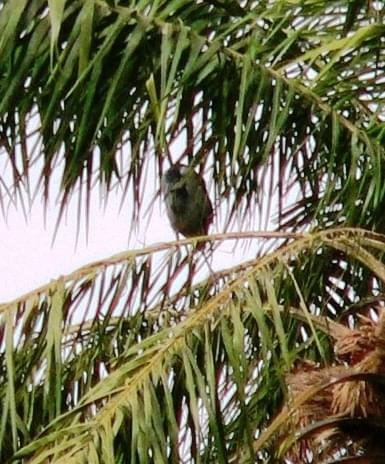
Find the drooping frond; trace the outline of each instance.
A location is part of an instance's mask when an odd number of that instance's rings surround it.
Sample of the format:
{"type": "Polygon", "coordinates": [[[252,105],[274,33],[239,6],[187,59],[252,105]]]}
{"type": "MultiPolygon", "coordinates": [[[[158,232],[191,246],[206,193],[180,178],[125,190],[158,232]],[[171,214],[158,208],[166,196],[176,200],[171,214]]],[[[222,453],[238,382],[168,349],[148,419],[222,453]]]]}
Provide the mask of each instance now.
{"type": "Polygon", "coordinates": [[[254,1],[198,2],[192,0],[116,2],[79,0],[72,2],[38,0],[24,1],[8,0],[0,11],[0,141],[10,168],[1,178],[1,199],[13,199],[14,191],[34,197],[36,169],[47,198],[55,169],[61,177],[63,206],[75,189],[85,190],[84,200],[86,213],[92,185],[99,181],[108,190],[119,181],[123,195],[129,195],[135,206],[134,219],[142,202],[143,187],[147,181],[155,191],[159,184],[145,176],[146,161],[150,159],[156,174],[160,174],[167,159],[187,159],[195,165],[205,166],[215,185],[216,205],[224,204],[228,212],[227,220],[236,217],[245,228],[256,228],[255,212],[265,207],[262,223],[277,214],[278,226],[296,229],[311,225],[321,227],[339,224],[359,225],[381,231],[383,227],[383,101],[384,95],[383,8],[372,2],[353,1],[303,2],[254,1]]]}
{"type": "Polygon", "coordinates": [[[122,462],[308,462],[385,461],[383,441],[383,394],[384,228],[384,6],[382,2],[344,1],[203,1],[10,0],[0,3],[0,181],[0,207],[5,215],[10,203],[25,210],[42,194],[47,200],[59,178],[60,219],[74,192],[79,197],[79,212],[89,214],[92,188],[99,183],[107,193],[114,187],[131,200],[134,228],[147,204],[158,197],[158,177],[172,160],[190,163],[211,179],[210,190],[221,232],[236,219],[240,228],[255,231],[231,237],[258,241],[256,256],[241,265],[213,273],[210,252],[203,257],[193,244],[201,240],[227,240],[223,235],[166,244],[129,252],[95,263],[0,307],[0,461],[117,463],[122,462]],[[276,226],[279,232],[265,232],[276,226]]]}
{"type": "MultiPolygon", "coordinates": [[[[383,261],[384,236],[357,229],[338,229],[291,237],[288,243],[277,250],[238,267],[211,274],[199,282],[192,281],[188,269],[198,264],[196,254],[184,254],[173,244],[125,253],[83,268],[13,302],[1,305],[1,399],[3,412],[0,433],[1,461],[25,458],[30,462],[128,462],[244,462],[257,459],[278,459],[280,447],[289,423],[288,418],[300,414],[309,392],[293,402],[289,401],[293,381],[287,380],[294,364],[319,359],[327,367],[331,359],[333,339],[338,339],[338,352],[342,359],[349,343],[337,323],[333,326],[332,304],[344,306],[354,322],[354,307],[367,305],[371,310],[383,311],[385,265],[383,261]],[[314,266],[325,278],[318,283],[318,292],[312,282],[314,266]],[[335,271],[344,268],[337,285],[333,286],[335,271]],[[270,424],[286,402],[288,410],[270,424]],[[172,289],[175,273],[179,275],[180,287],[172,289]],[[362,283],[362,275],[367,276],[366,285],[362,283]],[[334,262],[329,256],[338,256],[334,262]]],[[[319,375],[302,383],[314,393],[336,381],[319,375]]],[[[359,381],[370,381],[365,375],[375,372],[372,367],[360,371],[359,381]]]]}

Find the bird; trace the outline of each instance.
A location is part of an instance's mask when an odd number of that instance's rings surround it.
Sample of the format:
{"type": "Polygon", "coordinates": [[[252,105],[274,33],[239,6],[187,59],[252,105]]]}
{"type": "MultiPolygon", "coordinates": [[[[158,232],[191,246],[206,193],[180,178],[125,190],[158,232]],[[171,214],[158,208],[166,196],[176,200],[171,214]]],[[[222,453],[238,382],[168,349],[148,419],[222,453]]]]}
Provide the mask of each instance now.
{"type": "MultiPolygon", "coordinates": [[[[174,164],[163,175],[161,181],[161,188],[165,203],[168,217],[172,227],[177,234],[179,233],[188,238],[200,235],[207,235],[209,227],[213,219],[213,208],[203,178],[194,171],[193,167],[179,164],[174,164]]],[[[200,247],[204,246],[203,242],[200,247]]]]}

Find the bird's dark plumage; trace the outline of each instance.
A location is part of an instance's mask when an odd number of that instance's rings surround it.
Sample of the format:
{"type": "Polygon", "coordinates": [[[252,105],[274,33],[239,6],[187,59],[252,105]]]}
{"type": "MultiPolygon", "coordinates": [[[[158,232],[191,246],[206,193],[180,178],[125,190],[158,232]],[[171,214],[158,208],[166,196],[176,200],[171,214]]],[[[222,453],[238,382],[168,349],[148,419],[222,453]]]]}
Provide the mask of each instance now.
{"type": "Polygon", "coordinates": [[[213,216],[213,210],[211,202],[208,196],[204,181],[191,167],[180,165],[173,165],[162,177],[161,186],[165,201],[168,215],[172,226],[175,231],[182,234],[186,237],[191,237],[199,235],[207,235],[213,216]]]}

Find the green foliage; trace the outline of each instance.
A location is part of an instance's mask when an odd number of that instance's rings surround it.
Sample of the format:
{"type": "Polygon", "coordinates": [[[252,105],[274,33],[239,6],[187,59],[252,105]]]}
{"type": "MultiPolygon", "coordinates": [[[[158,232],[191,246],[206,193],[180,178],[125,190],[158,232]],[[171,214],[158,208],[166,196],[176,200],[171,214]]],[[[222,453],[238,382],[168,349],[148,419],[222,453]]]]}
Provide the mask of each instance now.
{"type": "MultiPolygon", "coordinates": [[[[26,188],[32,159],[42,161],[39,168],[45,196],[49,195],[49,179],[56,163],[64,161],[62,198],[64,205],[76,184],[90,193],[93,176],[97,177],[108,189],[114,179],[132,187],[136,206],[140,208],[145,159],[152,153],[155,166],[160,170],[175,140],[185,140],[181,157],[194,158],[194,164],[206,164],[215,182],[217,199],[228,204],[230,213],[254,217],[256,204],[261,203],[260,183],[266,164],[273,163],[280,175],[279,192],[279,225],[293,228],[313,222],[321,227],[340,221],[382,230],[383,173],[382,114],[383,35],[382,10],[368,7],[358,2],[245,2],[241,9],[237,2],[147,1],[130,2],[82,1],[66,2],[48,2],[35,0],[30,2],[6,2],[1,12],[0,25],[4,30],[0,45],[0,132],[4,150],[11,160],[13,187],[26,188]],[[289,212],[282,210],[288,187],[282,180],[290,178],[300,190],[303,198],[289,212]],[[32,115],[39,130],[41,145],[31,154],[22,142],[28,136],[25,132],[32,115]],[[123,144],[122,160],[117,156],[123,144]]],[[[276,187],[272,180],[263,178],[270,190],[276,187]]],[[[3,197],[8,192],[3,184],[3,197]]]]}
{"type": "MultiPolygon", "coordinates": [[[[146,249],[136,253],[128,252],[110,259],[109,264],[95,263],[0,308],[5,321],[5,352],[2,359],[1,390],[3,417],[1,440],[2,460],[27,458],[37,463],[44,457],[57,462],[112,462],[183,461],[246,462],[262,451],[275,455],[272,431],[255,444],[254,437],[266,429],[286,396],[285,375],[296,361],[306,357],[328,363],[331,358],[329,341],[319,330],[327,331],[305,306],[311,301],[307,292],[312,261],[307,256],[321,256],[317,264],[323,271],[330,265],[327,253],[319,254],[318,250],[333,251],[344,249],[342,259],[350,262],[352,267],[363,269],[374,279],[385,279],[385,265],[380,262],[384,242],[382,236],[358,230],[341,229],[299,236],[285,247],[236,269],[211,275],[208,279],[181,295],[166,294],[166,287],[149,303],[149,296],[158,275],[173,277],[181,269],[173,269],[169,256],[149,278],[147,269],[163,247],[146,249]]],[[[356,272],[348,281],[357,294],[345,296],[345,309],[367,296],[368,288],[362,289],[360,273],[356,272]]],[[[319,285],[317,299],[324,302],[319,310],[326,313],[331,292],[319,285]]]]}
{"type": "MultiPolygon", "coordinates": [[[[87,214],[95,181],[108,192],[116,182],[134,203],[133,228],[141,208],[148,164],[160,175],[171,161],[184,161],[206,170],[213,180],[216,210],[226,211],[225,224],[238,217],[239,229],[255,229],[277,211],[277,233],[248,233],[216,238],[259,239],[258,256],[239,266],[213,273],[198,282],[199,271],[208,263],[194,250],[194,239],[132,251],[86,267],[0,307],[0,461],[5,462],[103,462],[279,462],[298,435],[288,425],[308,399],[333,382],[325,380],[291,402],[286,375],[302,360],[318,362],[321,369],[337,361],[333,348],[332,320],[355,328],[360,315],[382,308],[384,297],[384,119],[384,5],[380,2],[346,1],[304,1],[74,0],[9,0],[0,3],[0,149],[7,168],[0,173],[0,198],[3,212],[9,202],[27,204],[39,195],[48,200],[53,176],[61,170],[61,216],[73,192],[80,190],[87,214]]],[[[336,426],[336,418],[326,418],[319,427],[336,426]]],[[[354,456],[369,450],[363,445],[354,456]]]]}

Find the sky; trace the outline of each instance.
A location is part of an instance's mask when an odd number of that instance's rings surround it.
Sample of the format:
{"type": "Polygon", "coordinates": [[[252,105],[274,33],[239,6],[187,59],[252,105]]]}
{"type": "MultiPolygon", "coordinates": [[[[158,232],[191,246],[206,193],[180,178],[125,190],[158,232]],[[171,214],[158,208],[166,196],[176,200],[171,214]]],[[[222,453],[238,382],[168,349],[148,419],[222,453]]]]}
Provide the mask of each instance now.
{"type": "MultiPolygon", "coordinates": [[[[60,222],[54,241],[53,240],[59,209],[58,204],[51,203],[45,211],[41,196],[37,195],[32,206],[25,216],[21,207],[10,206],[5,217],[0,212],[0,277],[2,284],[0,288],[0,303],[7,303],[38,287],[94,261],[104,259],[127,250],[172,240],[176,238],[168,220],[163,202],[158,197],[149,214],[144,214],[138,230],[132,232],[130,202],[128,194],[122,204],[122,192],[118,190],[110,192],[106,205],[101,205],[99,192],[96,188],[91,195],[91,204],[88,235],[86,231],[84,216],[80,223],[79,235],[78,233],[77,202],[76,195],[70,202],[67,212],[60,222]]],[[[228,242],[215,252],[212,268],[217,269],[236,264],[253,254],[252,248],[233,250],[234,242],[228,242]]],[[[154,189],[159,187],[158,182],[151,177],[147,179],[146,192],[148,199],[153,199],[154,189]]],[[[211,232],[221,232],[218,216],[211,228],[211,232]]],[[[53,189],[58,189],[59,179],[53,189]]],[[[147,210],[148,204],[143,206],[143,211],[147,210]]]]}
{"type": "Polygon", "coordinates": [[[7,302],[62,275],[67,274],[86,264],[96,260],[102,259],[131,248],[139,248],[152,243],[173,240],[175,237],[162,211],[162,206],[159,201],[154,205],[147,233],[142,227],[137,236],[130,236],[130,213],[127,200],[121,206],[121,194],[112,192],[106,207],[100,205],[98,192],[93,192],[92,197],[89,230],[87,235],[84,218],[80,222],[80,232],[77,240],[78,223],[75,198],[71,203],[68,212],[61,221],[54,242],[53,240],[59,207],[55,205],[48,207],[45,216],[43,202],[38,198],[25,218],[21,208],[10,207],[6,219],[0,213],[0,234],[2,246],[0,248],[0,276],[2,283],[0,287],[0,303],[7,302]],[[156,235],[151,233],[156,230],[156,235]]]}
{"type": "MultiPolygon", "coordinates": [[[[52,171],[48,207],[44,206],[40,183],[40,174],[42,170],[41,141],[38,134],[39,121],[37,116],[33,116],[29,122],[30,135],[28,139],[30,154],[29,185],[23,187],[21,196],[24,204],[31,203],[23,209],[20,199],[14,204],[14,200],[10,201],[6,190],[12,191],[13,180],[11,167],[7,156],[3,155],[0,159],[0,195],[2,195],[2,206],[0,215],[0,303],[7,303],[20,296],[63,275],[70,273],[82,266],[97,260],[104,259],[129,249],[138,248],[158,242],[174,240],[175,235],[169,225],[162,205],[158,198],[153,207],[150,215],[146,214],[138,231],[132,231],[130,201],[129,194],[123,195],[121,186],[117,185],[110,192],[105,202],[105,194],[97,184],[92,188],[88,232],[84,214],[79,222],[78,215],[78,197],[76,192],[70,200],[65,214],[56,229],[60,206],[58,202],[63,165],[58,163],[52,171]],[[33,193],[26,194],[26,190],[33,193]]],[[[154,196],[155,189],[159,187],[157,180],[149,167],[146,178],[146,197],[148,201],[154,196]]],[[[143,211],[147,210],[148,204],[145,203],[143,211]]],[[[59,152],[58,159],[64,159],[59,152]]]]}
{"type": "MultiPolygon", "coordinates": [[[[61,177],[60,169],[56,170],[52,176],[51,194],[48,207],[44,208],[41,191],[36,194],[32,203],[24,214],[19,202],[16,206],[8,204],[5,215],[0,213],[0,303],[7,303],[38,287],[94,261],[104,259],[121,252],[175,239],[176,237],[169,223],[163,203],[158,196],[148,214],[148,206],[160,184],[148,165],[143,188],[146,200],[142,207],[142,216],[137,230],[132,230],[131,221],[130,194],[123,196],[122,189],[119,185],[109,193],[107,203],[96,185],[91,194],[88,234],[86,230],[84,214],[79,223],[77,212],[77,195],[73,196],[55,234],[55,230],[59,211],[59,204],[52,199],[58,196],[61,177]]],[[[228,242],[215,251],[211,265],[214,270],[233,265],[255,254],[256,242],[253,248],[243,249],[239,246],[234,254],[234,242],[228,242]]],[[[267,211],[260,211],[260,218],[254,218],[254,224],[248,229],[263,230],[274,229],[274,224],[269,217],[272,209],[270,202],[276,203],[270,191],[266,191],[264,204],[267,211]]],[[[218,207],[214,203],[214,223],[209,232],[223,232],[221,224],[226,216],[226,210],[218,211],[218,207]]],[[[8,185],[12,185],[13,179],[9,178],[10,169],[7,161],[3,161],[0,171],[2,181],[8,180],[8,185]]],[[[38,175],[42,171],[36,162],[36,172],[31,171],[31,185],[38,185],[38,175]]],[[[214,195],[209,173],[205,173],[205,178],[212,200],[214,195]]],[[[232,230],[239,230],[239,225],[235,224],[232,230]]]]}
{"type": "MultiPolygon", "coordinates": [[[[166,241],[175,240],[175,235],[169,223],[163,203],[158,196],[148,215],[148,206],[159,186],[154,168],[149,161],[146,166],[145,185],[141,186],[145,201],[138,230],[132,230],[131,221],[130,194],[123,195],[121,186],[117,185],[109,194],[107,202],[103,201],[103,194],[96,184],[91,196],[88,234],[86,231],[84,214],[79,223],[77,212],[77,194],[70,200],[66,214],[61,220],[55,236],[59,205],[53,199],[58,197],[62,173],[59,162],[51,175],[50,200],[47,209],[43,204],[42,194],[38,187],[42,170],[41,141],[38,129],[40,125],[38,115],[34,114],[28,122],[28,145],[30,149],[29,190],[35,192],[24,197],[33,197],[32,205],[26,207],[24,215],[19,201],[16,206],[9,201],[4,184],[11,190],[13,183],[12,172],[7,155],[0,157],[0,191],[6,211],[0,212],[0,304],[9,302],[38,287],[94,261],[104,259],[121,252],[166,241]]],[[[275,172],[262,169],[260,193],[263,207],[249,225],[248,230],[273,230],[275,225],[271,218],[277,210],[277,192],[271,192],[268,188],[270,182],[264,183],[265,177],[273,176],[276,182],[280,174],[276,166],[275,172]]],[[[241,250],[239,246],[234,254],[234,242],[228,242],[215,251],[212,263],[212,269],[217,269],[233,265],[255,254],[256,247],[241,250]]],[[[227,212],[224,204],[221,211],[214,203],[214,223],[209,232],[223,232],[223,225],[227,212]]],[[[184,150],[182,135],[172,145],[171,149],[176,160],[184,150]]],[[[205,172],[205,179],[212,200],[213,198],[213,187],[209,172],[205,172]]],[[[123,148],[121,160],[117,155],[117,160],[124,164],[128,155],[123,148]]],[[[239,230],[239,223],[230,228],[234,231],[239,230]]],[[[64,157],[59,152],[58,161],[64,157]]]]}
{"type": "MultiPolygon", "coordinates": [[[[70,202],[67,212],[59,224],[55,238],[54,234],[59,210],[59,204],[52,204],[45,210],[41,197],[37,196],[32,206],[24,216],[22,207],[9,207],[5,218],[0,212],[0,236],[2,245],[0,249],[0,303],[7,303],[38,287],[94,261],[104,259],[127,250],[177,239],[170,225],[163,202],[158,197],[147,215],[148,204],[143,205],[143,216],[137,230],[131,230],[131,220],[130,199],[128,194],[123,203],[121,190],[110,192],[106,205],[101,205],[99,192],[96,188],[91,195],[91,204],[88,233],[86,231],[84,216],[80,221],[80,226],[78,234],[79,222],[77,216],[77,201],[76,194],[70,202]]],[[[217,264],[214,268],[225,267],[242,259],[242,255],[238,255],[236,260],[229,246],[223,250],[216,253],[217,264]]],[[[153,199],[154,189],[159,187],[158,182],[147,178],[147,199],[153,199]]],[[[211,231],[218,231],[218,227],[214,225],[211,231]]]]}

